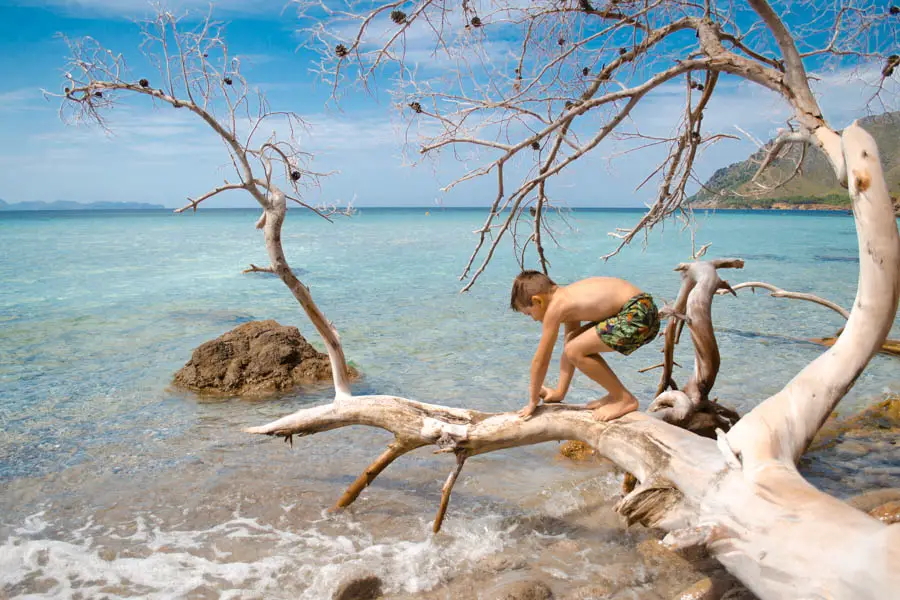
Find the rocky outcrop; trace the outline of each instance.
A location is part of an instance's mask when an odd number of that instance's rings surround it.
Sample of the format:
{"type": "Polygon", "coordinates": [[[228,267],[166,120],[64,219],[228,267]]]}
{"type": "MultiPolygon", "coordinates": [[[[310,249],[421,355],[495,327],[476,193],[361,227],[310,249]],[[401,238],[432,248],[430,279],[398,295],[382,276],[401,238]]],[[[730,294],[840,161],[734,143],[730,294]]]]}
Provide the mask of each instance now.
{"type": "MultiPolygon", "coordinates": [[[[331,380],[331,369],[328,355],[318,351],[307,342],[296,327],[281,325],[273,320],[247,322],[215,339],[205,343],[195,349],[189,361],[174,375],[174,385],[201,393],[236,395],[264,395],[287,391],[299,385],[331,380]]],[[[351,367],[351,377],[357,377],[356,371],[351,367]]]]}

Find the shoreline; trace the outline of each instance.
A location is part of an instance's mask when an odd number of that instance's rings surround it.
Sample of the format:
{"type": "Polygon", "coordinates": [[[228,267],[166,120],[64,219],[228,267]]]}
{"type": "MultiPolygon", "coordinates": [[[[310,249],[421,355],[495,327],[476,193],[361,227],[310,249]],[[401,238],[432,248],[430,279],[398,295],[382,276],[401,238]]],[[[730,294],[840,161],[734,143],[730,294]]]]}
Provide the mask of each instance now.
{"type": "Polygon", "coordinates": [[[691,206],[695,209],[710,210],[745,210],[775,212],[836,212],[853,213],[850,206],[845,207],[832,205],[818,204],[792,205],[776,203],[767,207],[757,206],[744,207],[730,206],[704,205],[691,206]]]}

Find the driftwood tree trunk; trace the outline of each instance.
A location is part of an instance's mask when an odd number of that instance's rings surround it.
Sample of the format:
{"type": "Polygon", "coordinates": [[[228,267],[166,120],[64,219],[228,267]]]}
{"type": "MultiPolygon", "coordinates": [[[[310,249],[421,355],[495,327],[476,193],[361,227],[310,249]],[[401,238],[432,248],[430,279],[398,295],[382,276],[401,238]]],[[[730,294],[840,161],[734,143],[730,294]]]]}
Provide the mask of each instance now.
{"type": "MultiPolygon", "coordinates": [[[[348,396],[340,393],[333,403],[303,410],[247,432],[282,436],[305,435],[351,425],[367,425],[391,431],[396,437],[385,452],[353,483],[337,506],[347,506],[391,461],[416,448],[433,444],[458,458],[445,487],[435,529],[439,527],[453,483],[467,458],[488,452],[554,440],[577,439],[585,442],[637,478],[639,485],[619,502],[616,509],[630,523],[638,522],[670,531],[663,542],[674,548],[702,545],[749,588],[762,599],[805,598],[883,599],[888,590],[900,590],[900,524],[889,526],[812,487],[797,471],[794,465],[828,415],[850,387],[885,338],[895,316],[900,295],[900,240],[874,140],[855,124],[837,138],[838,171],[847,170],[859,237],[860,275],[858,294],[845,331],[836,344],[801,372],[781,392],[763,402],[714,442],[646,414],[633,413],[609,423],[596,422],[581,406],[541,406],[530,421],[520,420],[515,413],[494,414],[431,405],[391,396],[348,396]]],[[[680,265],[685,282],[672,313],[683,305],[685,312],[674,318],[689,322],[698,349],[697,366],[684,394],[694,407],[694,398],[703,398],[714,378],[705,371],[718,361],[718,352],[709,346],[712,325],[692,321],[691,312],[708,315],[709,302],[716,290],[727,285],[718,278],[715,267],[740,266],[737,260],[680,265]]],[[[670,322],[667,335],[675,336],[674,325],[670,322]]]]}
{"type": "Polygon", "coordinates": [[[718,427],[727,431],[738,418],[737,414],[723,407],[710,403],[709,396],[719,371],[720,355],[714,333],[711,314],[712,302],[718,290],[734,293],[728,283],[719,277],[718,268],[743,268],[744,262],[739,259],[717,259],[715,260],[680,264],[675,270],[682,273],[682,284],[674,305],[663,309],[663,315],[670,317],[664,333],[665,342],[663,368],[657,392],[657,397],[648,410],[665,421],[684,427],[692,431],[713,434],[718,427]],[[674,362],[674,346],[678,343],[682,329],[687,324],[695,349],[695,362],[694,371],[683,390],[678,390],[672,374],[674,362]],[[705,418],[700,418],[699,411],[703,411],[705,418]]]}

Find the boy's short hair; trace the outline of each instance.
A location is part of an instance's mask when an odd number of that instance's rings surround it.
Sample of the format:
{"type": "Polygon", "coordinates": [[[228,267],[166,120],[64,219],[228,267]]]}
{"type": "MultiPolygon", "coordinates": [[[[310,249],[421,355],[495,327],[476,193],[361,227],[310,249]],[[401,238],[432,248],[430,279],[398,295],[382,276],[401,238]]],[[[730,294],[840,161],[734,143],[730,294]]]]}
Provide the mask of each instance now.
{"type": "Polygon", "coordinates": [[[524,270],[515,278],[512,287],[510,302],[510,306],[512,310],[516,311],[532,305],[531,298],[536,295],[546,293],[556,286],[555,282],[545,274],[541,272],[533,270],[524,270]]]}

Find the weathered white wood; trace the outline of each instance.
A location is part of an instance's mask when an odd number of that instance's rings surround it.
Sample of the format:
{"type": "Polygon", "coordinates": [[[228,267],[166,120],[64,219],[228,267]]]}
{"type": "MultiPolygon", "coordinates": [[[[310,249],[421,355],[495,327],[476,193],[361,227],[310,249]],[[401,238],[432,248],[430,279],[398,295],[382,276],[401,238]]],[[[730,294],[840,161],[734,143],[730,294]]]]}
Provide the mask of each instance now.
{"type": "Polygon", "coordinates": [[[313,300],[308,288],[299,281],[287,262],[281,242],[281,232],[286,213],[286,198],[283,192],[273,184],[269,184],[271,192],[263,205],[265,218],[262,219],[267,251],[269,255],[273,272],[282,280],[300,304],[325,343],[330,361],[334,386],[338,398],[349,397],[350,393],[349,373],[337,330],[327,319],[313,300]]]}
{"type": "Polygon", "coordinates": [[[850,189],[859,242],[860,274],[857,296],[844,331],[832,347],[803,370],[778,394],[762,403],[740,421],[728,434],[729,443],[751,471],[763,468],[771,459],[793,463],[799,458],[837,403],[852,386],[874,353],[881,347],[893,323],[900,293],[900,240],[876,145],[870,135],[854,123],[843,132],[844,154],[850,181],[850,189]]]}
{"type": "MultiPolygon", "coordinates": [[[[667,422],[684,426],[695,412],[707,407],[709,394],[714,384],[720,367],[720,356],[713,328],[711,311],[713,298],[719,290],[732,291],[728,283],[720,278],[718,268],[743,268],[744,262],[739,259],[716,259],[709,261],[699,261],[679,264],[675,270],[681,272],[682,285],[674,305],[663,309],[662,313],[671,317],[665,331],[664,362],[656,399],[650,404],[649,411],[667,422]],[[678,330],[683,324],[687,325],[694,346],[695,356],[694,372],[682,390],[673,389],[672,367],[674,363],[674,347],[678,340],[678,330]]],[[[727,429],[732,423],[721,417],[720,426],[727,429]]]]}

